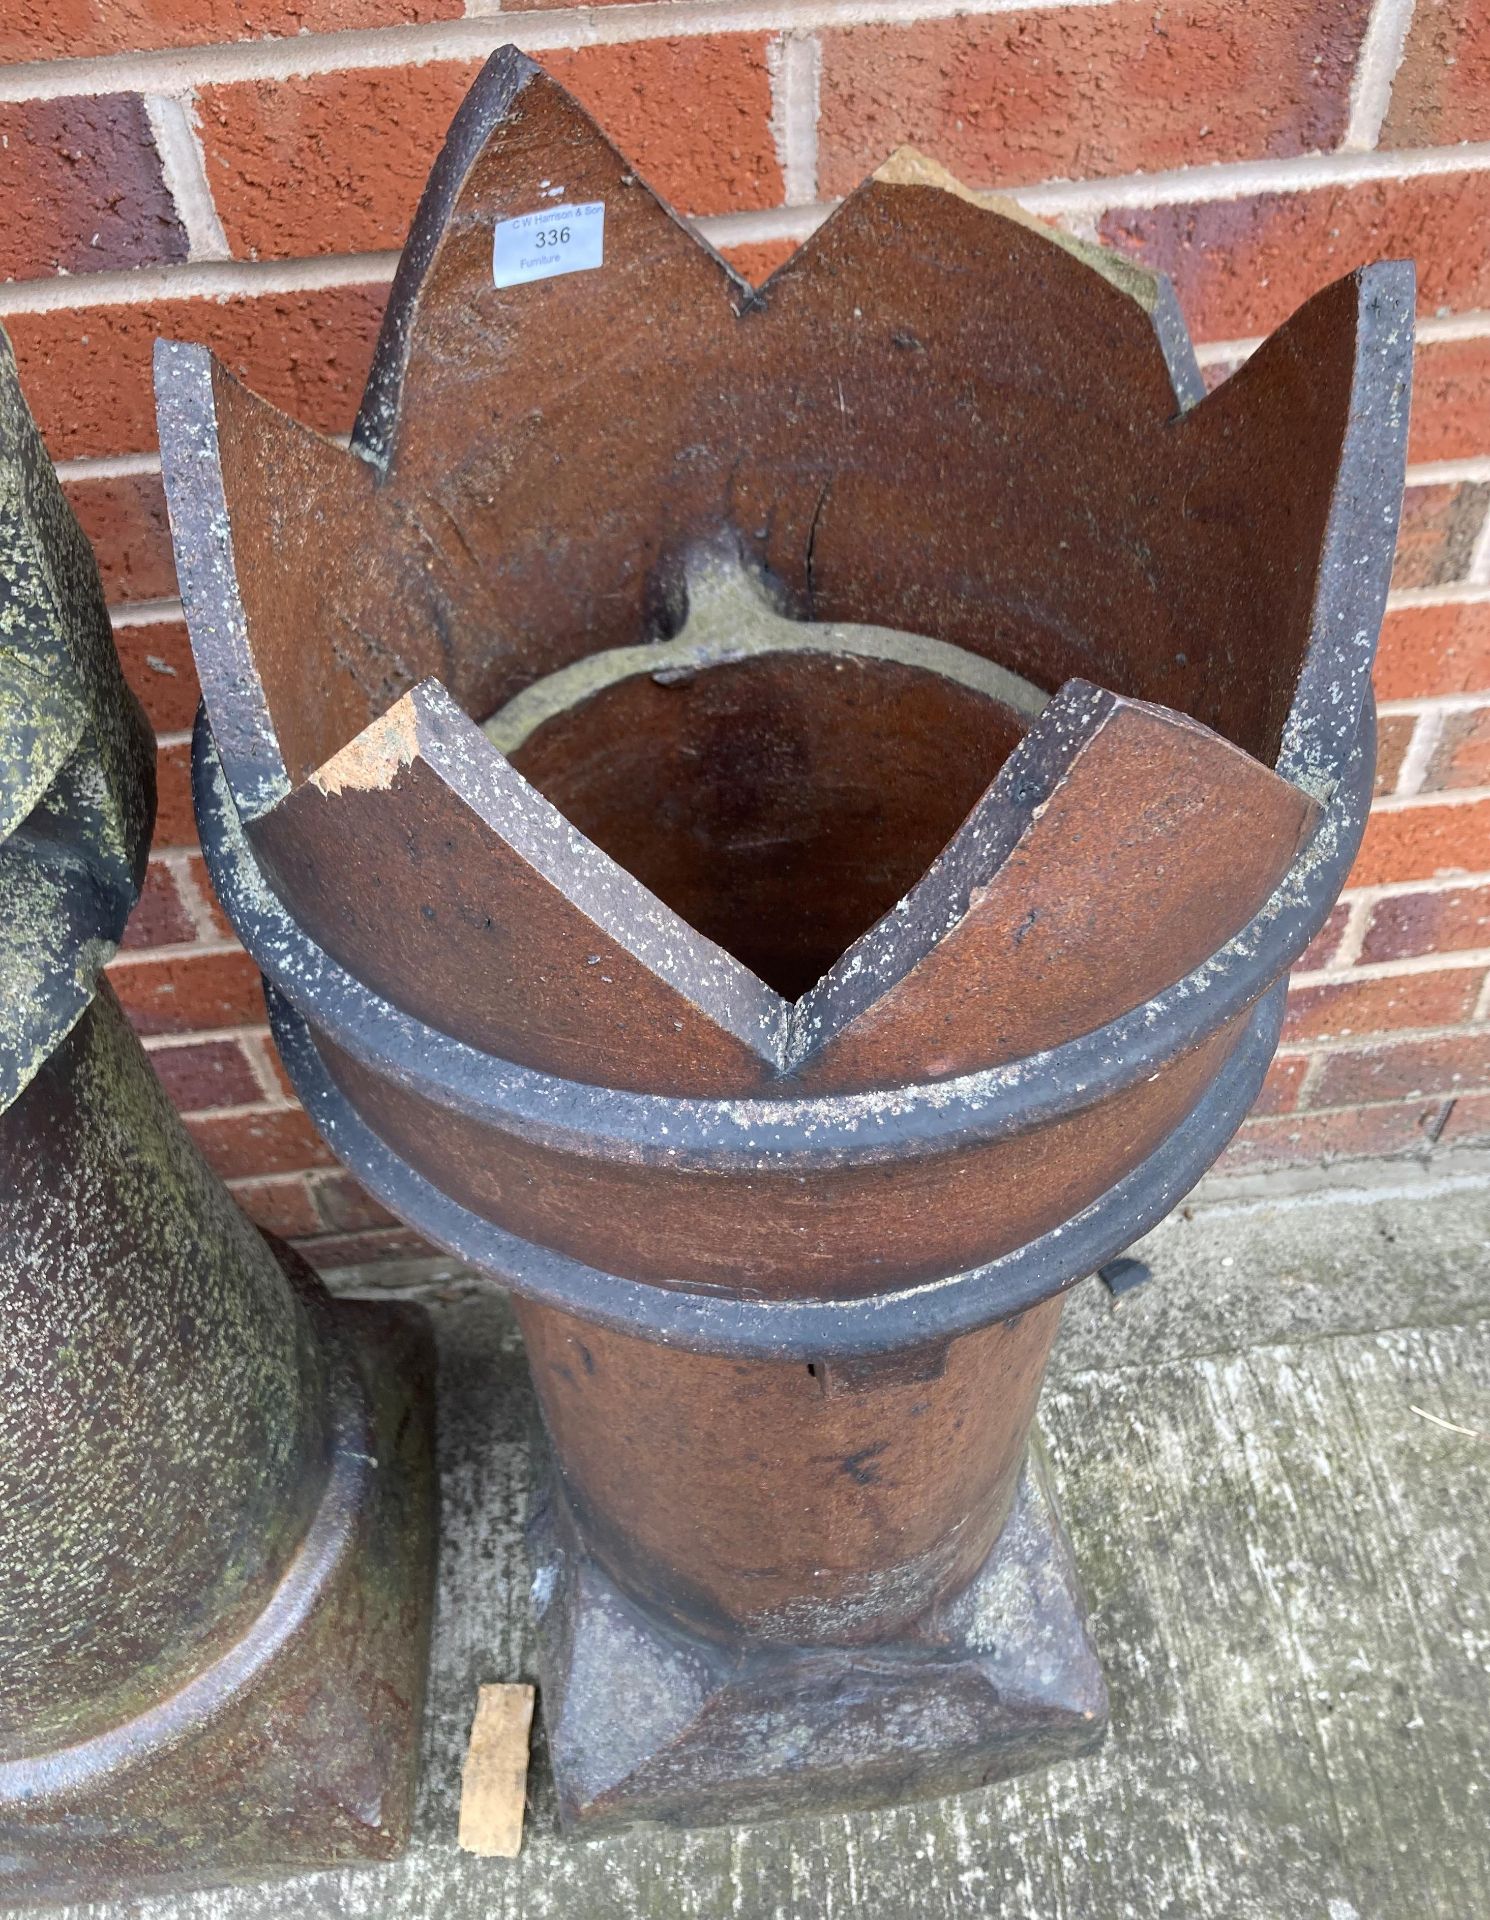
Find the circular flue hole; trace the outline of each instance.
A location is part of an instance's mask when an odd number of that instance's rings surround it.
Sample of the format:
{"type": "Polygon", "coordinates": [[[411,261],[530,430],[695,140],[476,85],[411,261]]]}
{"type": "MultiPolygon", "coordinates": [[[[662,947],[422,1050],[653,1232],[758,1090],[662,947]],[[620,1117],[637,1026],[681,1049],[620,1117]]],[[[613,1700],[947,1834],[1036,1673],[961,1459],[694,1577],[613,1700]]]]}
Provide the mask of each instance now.
{"type": "Polygon", "coordinates": [[[551,715],[510,751],[513,763],[565,816],[700,932],[724,947],[784,996],[799,999],[856,939],[912,887],[956,830],[1024,732],[1029,717],[975,687],[902,661],[818,653],[775,653],[688,670],[630,675],[551,715]]]}

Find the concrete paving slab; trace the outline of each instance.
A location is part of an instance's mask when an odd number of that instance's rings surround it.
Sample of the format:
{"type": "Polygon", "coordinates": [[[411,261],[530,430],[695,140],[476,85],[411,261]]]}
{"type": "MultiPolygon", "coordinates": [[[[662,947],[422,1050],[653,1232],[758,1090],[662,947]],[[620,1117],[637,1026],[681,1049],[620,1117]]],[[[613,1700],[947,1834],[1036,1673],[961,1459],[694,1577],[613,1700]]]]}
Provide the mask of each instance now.
{"type": "Polygon", "coordinates": [[[480,1682],[532,1678],[523,1538],[533,1416],[517,1338],[500,1295],[458,1269],[435,1266],[395,1276],[435,1311],[442,1353],[443,1548],[426,1770],[415,1849],[397,1865],[183,1897],[64,1909],[70,1920],[330,1920],[827,1920],[996,1915],[1006,1920],[1484,1920],[1490,1913],[1490,1185],[1470,1179],[1382,1198],[1330,1191],[1276,1205],[1203,1204],[1167,1223],[1140,1248],[1156,1277],[1118,1305],[1094,1282],[1072,1299],[1041,1412],[1113,1696],[1113,1733],[1096,1759],[947,1801],[880,1813],[687,1835],[648,1830],[585,1843],[559,1837],[539,1743],[526,1845],[515,1863],[462,1856],[455,1844],[461,1760],[480,1682]]]}

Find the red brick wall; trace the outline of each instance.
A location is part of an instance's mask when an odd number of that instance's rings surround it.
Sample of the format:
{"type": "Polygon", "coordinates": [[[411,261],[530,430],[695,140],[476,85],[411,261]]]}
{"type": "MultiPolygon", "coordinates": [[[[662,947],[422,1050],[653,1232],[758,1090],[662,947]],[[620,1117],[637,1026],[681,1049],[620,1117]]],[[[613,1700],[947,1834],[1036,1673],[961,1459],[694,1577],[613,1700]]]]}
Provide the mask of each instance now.
{"type": "Polygon", "coordinates": [[[0,14],[0,302],[38,418],[104,566],[124,662],[160,733],[161,819],[148,888],[112,977],[196,1135],[256,1218],[297,1237],[318,1237],[321,1260],[408,1244],[331,1164],[286,1090],[269,1046],[254,974],[215,908],[194,844],[185,768],[195,685],[174,587],[154,444],[148,353],[158,333],[207,341],[258,390],[325,431],[349,428],[401,236],[450,114],[483,55],[514,38],[578,91],[654,182],[752,274],[769,270],[892,145],[911,140],[978,186],[1012,187],[1035,210],[1167,269],[1215,379],[1322,281],[1374,256],[1409,253],[1419,262],[1421,338],[1406,514],[1377,683],[1383,711],[1380,800],[1347,894],[1297,977],[1287,1038],[1260,1108],[1225,1163],[1241,1171],[1382,1154],[1440,1155],[1490,1130],[1490,0],[1141,0],[1017,7],[992,0],[680,0],[585,7],[499,0],[6,0],[0,14]]]}

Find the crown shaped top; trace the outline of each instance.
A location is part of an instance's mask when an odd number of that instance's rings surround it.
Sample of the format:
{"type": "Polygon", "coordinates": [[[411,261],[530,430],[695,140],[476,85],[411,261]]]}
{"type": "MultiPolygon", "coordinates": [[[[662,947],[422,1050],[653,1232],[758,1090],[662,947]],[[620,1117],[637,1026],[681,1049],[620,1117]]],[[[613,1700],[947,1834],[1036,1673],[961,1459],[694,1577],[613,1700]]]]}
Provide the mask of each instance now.
{"type": "Polygon", "coordinates": [[[561,1077],[706,1096],[781,1087],[827,1092],[969,1073],[1089,1032],[1191,971],[1257,917],[1319,831],[1361,729],[1401,487],[1411,346],[1412,270],[1397,263],[1361,270],[1318,295],[1207,398],[1167,283],[900,155],[861,187],[760,291],[751,289],[653,194],[558,85],[510,48],[492,59],[460,109],[412,226],[350,448],[332,445],[250,395],[201,349],[163,344],[157,366],[162,453],[186,609],[222,774],[266,878],[305,932],[378,993],[446,1034],[561,1077]],[[532,277],[493,271],[505,242],[543,234],[532,277]]]}

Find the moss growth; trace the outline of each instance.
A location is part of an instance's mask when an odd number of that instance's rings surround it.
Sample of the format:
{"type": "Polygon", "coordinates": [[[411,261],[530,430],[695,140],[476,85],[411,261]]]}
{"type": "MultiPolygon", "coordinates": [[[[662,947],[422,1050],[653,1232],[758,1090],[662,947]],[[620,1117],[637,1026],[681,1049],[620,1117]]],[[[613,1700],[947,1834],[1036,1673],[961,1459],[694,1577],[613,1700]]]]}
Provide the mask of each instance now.
{"type": "Polygon", "coordinates": [[[0,333],[0,1112],[16,1098],[80,1018],[120,935],[143,878],[154,805],[153,748],[143,715],[122,679],[94,558],[61,489],[21,393],[11,350],[0,333]]]}

